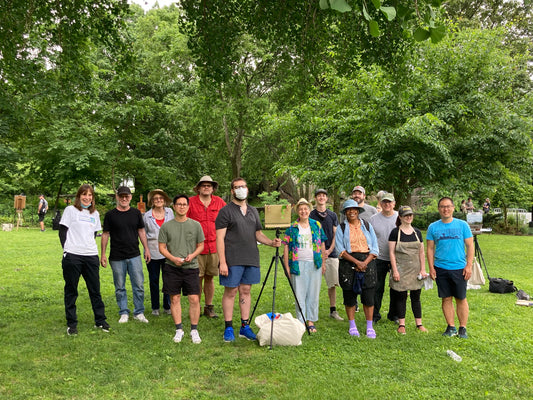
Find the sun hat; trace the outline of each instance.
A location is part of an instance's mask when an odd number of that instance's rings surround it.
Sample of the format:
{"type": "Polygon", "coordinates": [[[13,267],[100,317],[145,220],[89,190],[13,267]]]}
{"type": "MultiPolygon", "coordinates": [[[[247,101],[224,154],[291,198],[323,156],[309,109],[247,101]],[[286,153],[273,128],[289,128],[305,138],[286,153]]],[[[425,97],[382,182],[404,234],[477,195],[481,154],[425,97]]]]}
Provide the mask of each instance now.
{"type": "Polygon", "coordinates": [[[214,181],[211,177],[212,176],[205,175],[207,176],[202,176],[194,188],[195,191],[198,192],[199,186],[203,183],[211,183],[211,184],[213,187],[213,191],[216,191],[218,188],[218,182],[214,181]]]}
{"type": "Polygon", "coordinates": [[[294,207],[297,212],[298,210],[301,205],[307,205],[311,211],[312,207],[310,203],[304,198],[300,198],[298,202],[296,203],[294,207]]]}
{"type": "Polygon", "coordinates": [[[164,199],[165,203],[165,206],[167,206],[171,203],[171,199],[170,198],[163,190],[159,189],[154,189],[148,193],[148,206],[151,207],[153,206],[153,196],[155,196],[157,194],[161,195],[164,199]]]}
{"type": "Polygon", "coordinates": [[[398,212],[399,216],[402,217],[408,215],[414,215],[414,213],[411,207],[409,206],[400,206],[398,212]]]}
{"type": "Polygon", "coordinates": [[[363,207],[360,207],[356,201],[352,199],[347,199],[343,204],[343,206],[341,211],[344,215],[347,209],[351,208],[355,208],[361,213],[365,211],[363,207]]]}

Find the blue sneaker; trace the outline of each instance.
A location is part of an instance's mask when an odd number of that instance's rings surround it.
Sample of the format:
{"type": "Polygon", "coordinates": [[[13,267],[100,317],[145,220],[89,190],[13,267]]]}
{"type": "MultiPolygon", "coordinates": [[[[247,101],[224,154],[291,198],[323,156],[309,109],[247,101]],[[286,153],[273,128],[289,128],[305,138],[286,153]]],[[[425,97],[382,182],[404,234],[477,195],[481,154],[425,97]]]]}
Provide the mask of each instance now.
{"type": "Polygon", "coordinates": [[[234,342],[235,340],[234,331],[232,327],[227,327],[224,332],[223,339],[224,337],[224,342],[234,342]]]}
{"type": "Polygon", "coordinates": [[[463,339],[467,339],[468,337],[466,329],[466,327],[459,327],[458,333],[458,337],[463,339]]]}
{"type": "Polygon", "coordinates": [[[442,335],[445,336],[450,337],[457,336],[458,333],[456,327],[452,326],[448,326],[446,330],[442,335]]]}
{"type": "Polygon", "coordinates": [[[239,337],[241,337],[245,338],[249,340],[256,340],[256,336],[253,332],[249,325],[245,325],[245,326],[240,328],[239,337]]]}

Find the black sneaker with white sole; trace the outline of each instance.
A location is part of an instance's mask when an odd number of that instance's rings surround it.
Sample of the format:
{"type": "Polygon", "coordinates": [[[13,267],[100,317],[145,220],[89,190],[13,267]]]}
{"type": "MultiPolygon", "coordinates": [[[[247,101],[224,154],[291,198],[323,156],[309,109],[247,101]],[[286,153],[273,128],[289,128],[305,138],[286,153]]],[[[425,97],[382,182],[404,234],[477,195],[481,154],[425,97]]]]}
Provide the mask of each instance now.
{"type": "Polygon", "coordinates": [[[108,332],[110,331],[110,327],[108,323],[105,321],[103,322],[96,325],[95,324],[95,328],[101,329],[104,332],[108,332]]]}
{"type": "Polygon", "coordinates": [[[77,335],[78,333],[77,328],[73,326],[71,327],[67,327],[67,335],[72,336],[77,335]]]}

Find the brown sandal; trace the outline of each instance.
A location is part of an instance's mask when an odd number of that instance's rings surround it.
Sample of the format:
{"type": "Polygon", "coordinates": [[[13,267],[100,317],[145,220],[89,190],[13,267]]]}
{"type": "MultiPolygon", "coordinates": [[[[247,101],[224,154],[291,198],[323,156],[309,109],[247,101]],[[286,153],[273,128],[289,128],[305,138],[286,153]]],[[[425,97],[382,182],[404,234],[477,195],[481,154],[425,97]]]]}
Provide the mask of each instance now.
{"type": "Polygon", "coordinates": [[[419,325],[417,325],[416,328],[421,332],[428,332],[428,330],[421,324],[419,325]]]}

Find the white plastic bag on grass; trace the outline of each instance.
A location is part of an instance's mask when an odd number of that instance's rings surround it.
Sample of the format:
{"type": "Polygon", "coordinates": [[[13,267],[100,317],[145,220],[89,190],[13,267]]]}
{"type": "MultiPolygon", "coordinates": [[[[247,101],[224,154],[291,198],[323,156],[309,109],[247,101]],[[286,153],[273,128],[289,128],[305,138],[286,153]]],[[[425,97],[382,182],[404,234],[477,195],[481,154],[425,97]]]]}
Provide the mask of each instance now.
{"type": "MultiPolygon", "coordinates": [[[[301,345],[301,339],[306,329],[304,323],[293,317],[291,313],[287,313],[283,314],[275,314],[272,338],[272,345],[289,346],[301,345]]],[[[272,321],[270,317],[271,313],[263,314],[255,318],[255,323],[259,330],[257,334],[257,339],[260,346],[270,345],[271,331],[271,325],[272,321]]]]}

